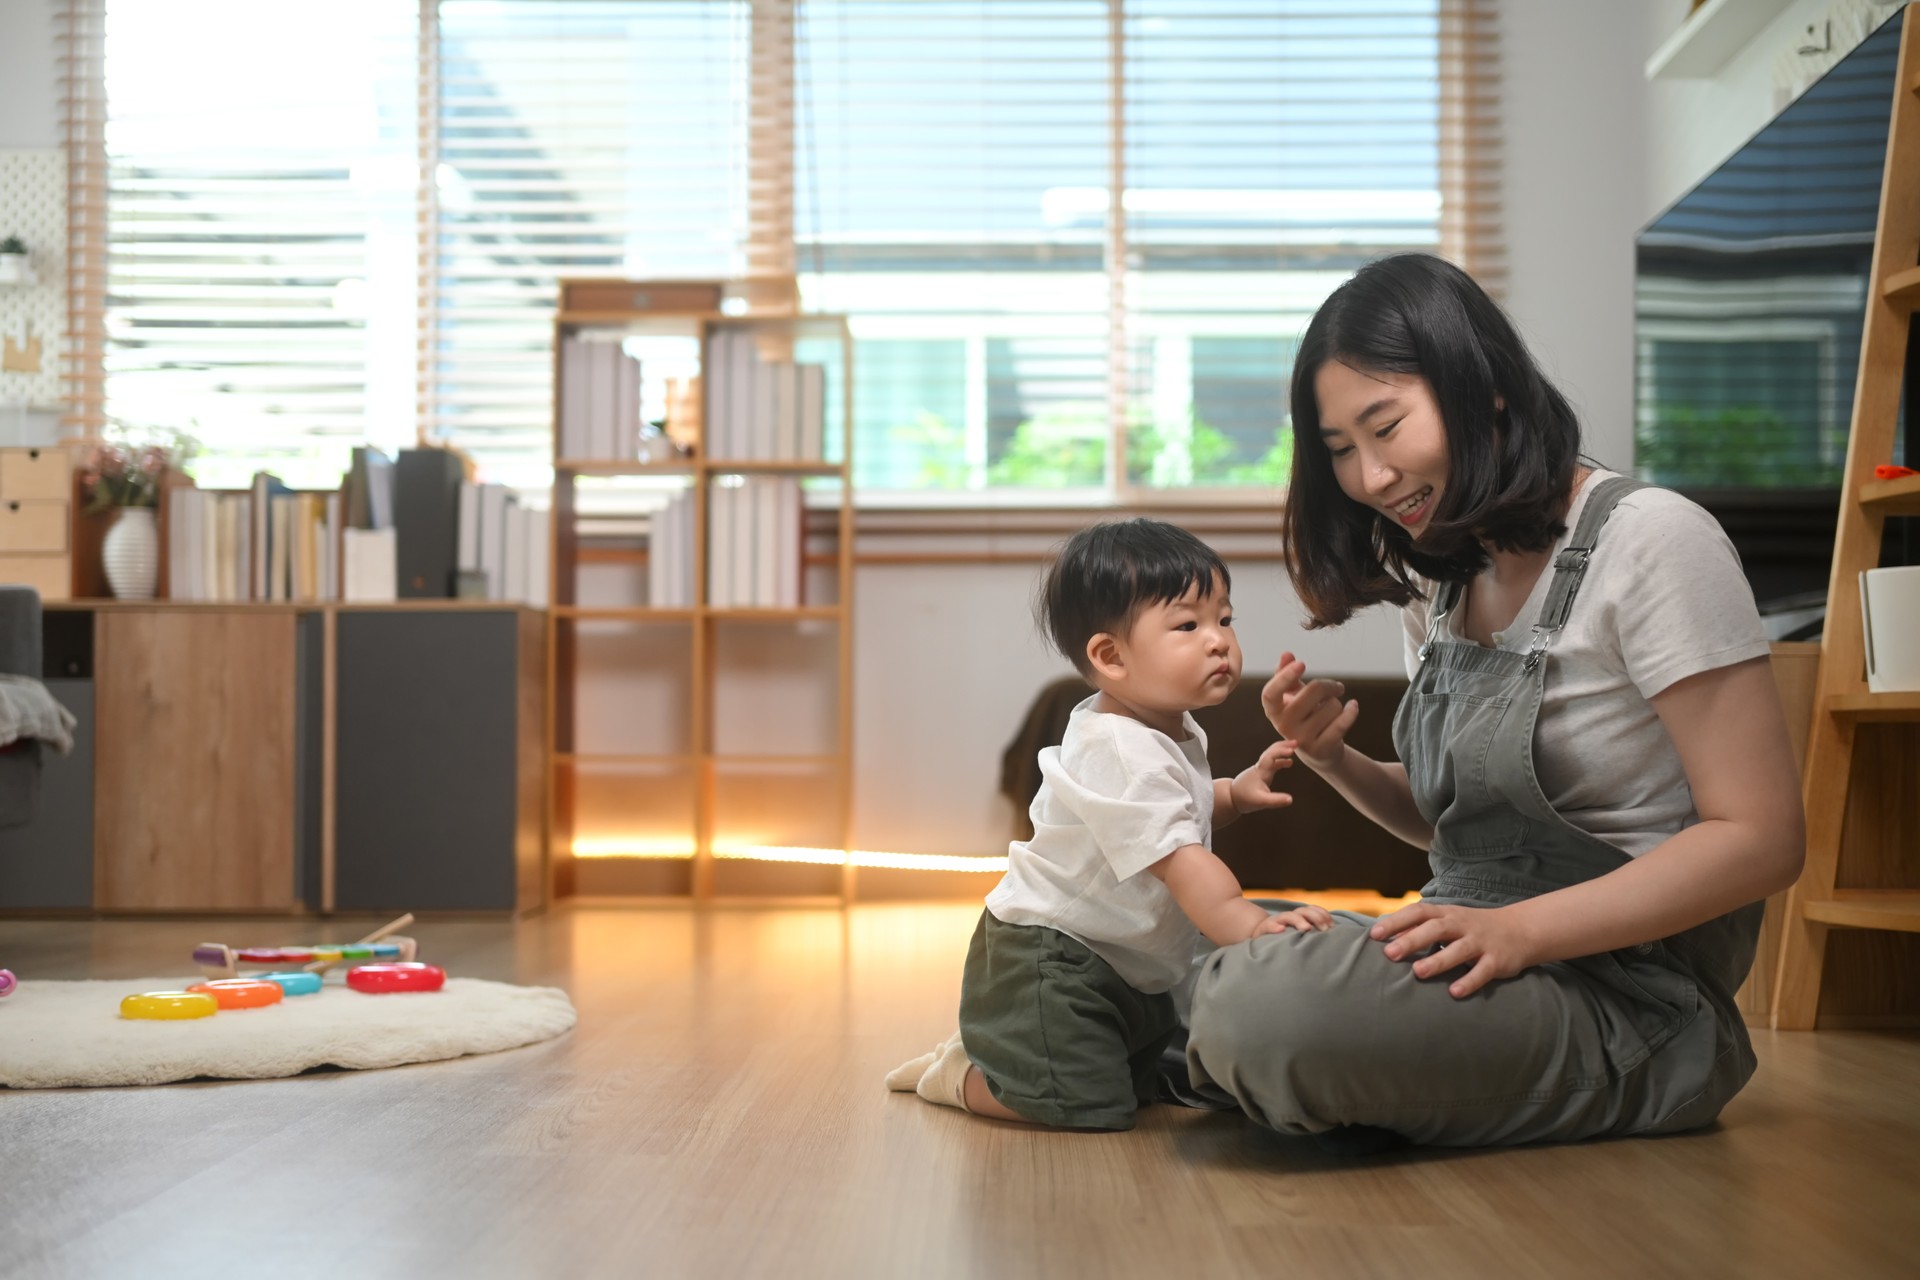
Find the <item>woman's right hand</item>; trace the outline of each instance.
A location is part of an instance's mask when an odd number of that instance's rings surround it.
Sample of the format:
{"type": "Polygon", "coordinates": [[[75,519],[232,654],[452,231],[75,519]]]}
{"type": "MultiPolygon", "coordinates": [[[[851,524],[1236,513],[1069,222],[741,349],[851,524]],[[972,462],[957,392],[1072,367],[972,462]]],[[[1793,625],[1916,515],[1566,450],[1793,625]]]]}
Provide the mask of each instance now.
{"type": "Polygon", "coordinates": [[[1345,736],[1359,717],[1358,700],[1344,700],[1344,684],[1326,679],[1305,680],[1305,664],[1288,651],[1283,653],[1274,674],[1261,691],[1262,707],[1277,733],[1296,744],[1296,756],[1320,773],[1337,765],[1344,754],[1345,736]]]}

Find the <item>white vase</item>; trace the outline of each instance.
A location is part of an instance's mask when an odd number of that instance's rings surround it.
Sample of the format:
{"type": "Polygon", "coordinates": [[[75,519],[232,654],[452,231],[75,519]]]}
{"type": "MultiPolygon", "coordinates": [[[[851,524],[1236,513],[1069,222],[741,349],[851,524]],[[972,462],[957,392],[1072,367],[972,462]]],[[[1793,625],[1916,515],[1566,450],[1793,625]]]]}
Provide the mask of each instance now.
{"type": "Polygon", "coordinates": [[[158,563],[157,529],[154,509],[145,507],[122,507],[102,546],[102,566],[114,598],[124,600],[146,600],[155,597],[158,563]]]}

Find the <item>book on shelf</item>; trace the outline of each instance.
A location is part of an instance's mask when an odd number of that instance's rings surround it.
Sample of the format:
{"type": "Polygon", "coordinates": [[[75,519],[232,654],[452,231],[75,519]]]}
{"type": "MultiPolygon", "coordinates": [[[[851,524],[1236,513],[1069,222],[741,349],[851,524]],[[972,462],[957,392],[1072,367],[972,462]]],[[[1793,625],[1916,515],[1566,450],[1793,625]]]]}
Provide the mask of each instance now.
{"type": "MultiPolygon", "coordinates": [[[[351,491],[294,491],[263,472],[246,491],[210,491],[178,485],[165,491],[169,598],[182,601],[255,602],[392,601],[400,597],[398,576],[410,533],[398,527],[353,527],[347,515],[355,506],[351,491]]],[[[504,485],[461,485],[454,528],[445,541],[459,558],[459,572],[480,563],[488,576],[479,598],[544,606],[548,597],[548,534],[545,511],[521,507],[504,485]],[[508,580],[508,555],[518,567],[511,586],[508,580]]],[[[363,498],[358,509],[364,517],[368,510],[363,498]]]]}
{"type": "Polygon", "coordinates": [[[663,506],[650,514],[647,549],[648,603],[653,608],[688,608],[694,603],[692,590],[694,545],[693,500],[691,492],[683,489],[670,496],[663,506]]]}
{"type": "Polygon", "coordinates": [[[707,416],[701,427],[708,442],[708,459],[721,463],[775,461],[819,462],[825,460],[825,366],[817,363],[762,359],[751,330],[720,325],[709,332],[706,356],[707,416]]]}
{"type": "Polygon", "coordinates": [[[556,449],[559,459],[580,462],[632,462],[639,455],[642,375],[641,362],[627,353],[617,335],[596,334],[586,335],[568,334],[560,339],[560,378],[556,449]]]}
{"type": "Polygon", "coordinates": [[[714,485],[709,496],[709,519],[707,603],[716,608],[797,608],[803,601],[802,574],[804,500],[797,477],[758,475],[739,478],[739,483],[714,485]]]}
{"type": "Polygon", "coordinates": [[[387,528],[393,525],[393,460],[372,446],[357,446],[352,449],[349,469],[342,484],[347,526],[362,529],[387,528]]]}
{"type": "Polygon", "coordinates": [[[454,595],[459,524],[458,503],[465,468],[458,454],[443,448],[418,448],[400,450],[393,469],[393,518],[399,574],[398,591],[401,598],[450,598],[454,595]]]}
{"type": "Polygon", "coordinates": [[[342,532],[342,600],[356,602],[391,602],[397,599],[398,562],[395,530],[391,527],[373,529],[349,527],[342,532]]]}

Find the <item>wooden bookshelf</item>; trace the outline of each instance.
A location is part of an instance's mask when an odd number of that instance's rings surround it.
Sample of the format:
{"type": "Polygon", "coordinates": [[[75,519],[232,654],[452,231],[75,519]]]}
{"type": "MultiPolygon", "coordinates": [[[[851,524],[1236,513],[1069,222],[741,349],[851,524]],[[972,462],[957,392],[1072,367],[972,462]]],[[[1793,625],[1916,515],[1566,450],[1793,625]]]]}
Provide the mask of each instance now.
{"type": "MultiPolygon", "coordinates": [[[[852,340],[843,316],[731,312],[722,300],[752,295],[739,283],[562,280],[554,325],[554,442],[549,631],[549,835],[554,855],[556,896],[816,897],[829,888],[843,902],[856,893],[855,868],[789,867],[721,855],[746,832],[764,833],[767,843],[850,848],[852,832],[852,340]],[[668,459],[580,456],[579,440],[608,438],[583,424],[568,394],[590,400],[595,394],[568,365],[568,342],[679,337],[698,355],[697,427],[668,421],[669,434],[693,438],[691,454],[668,459]],[[829,750],[795,752],[722,750],[719,706],[728,690],[721,649],[744,632],[811,624],[834,628],[818,677],[836,690],[829,750]],[[756,478],[837,482],[832,555],[806,555],[806,530],[824,534],[819,506],[797,501],[791,547],[775,538],[803,589],[796,603],[766,603],[757,582],[748,602],[714,596],[716,516],[718,490],[754,485],[756,478]],[[578,691],[595,672],[581,636],[621,625],[686,671],[685,720],[669,726],[678,740],[638,749],[595,750],[582,743],[578,691]],[[692,533],[675,581],[685,589],[663,605],[653,595],[675,550],[663,511],[645,518],[644,545],[596,546],[581,499],[593,483],[633,478],[679,479],[692,533]],[[743,348],[804,388],[800,365],[817,365],[821,409],[809,437],[781,412],[777,441],[740,434],[736,420],[716,405],[716,376],[731,376],[743,348]],[[580,567],[629,572],[649,584],[641,602],[587,598],[580,567]],[[575,850],[619,848],[622,824],[634,831],[631,856],[573,856],[575,850]],[[798,817],[781,809],[796,792],[809,809],[798,817]],[[712,451],[719,433],[750,448],[712,451]],[[642,824],[625,806],[653,805],[642,824]]],[[[804,392],[780,391],[780,404],[793,407],[804,392]]],[[[749,434],[765,427],[766,414],[750,413],[749,434]]],[[[642,409],[660,398],[643,391],[642,409]]]]}

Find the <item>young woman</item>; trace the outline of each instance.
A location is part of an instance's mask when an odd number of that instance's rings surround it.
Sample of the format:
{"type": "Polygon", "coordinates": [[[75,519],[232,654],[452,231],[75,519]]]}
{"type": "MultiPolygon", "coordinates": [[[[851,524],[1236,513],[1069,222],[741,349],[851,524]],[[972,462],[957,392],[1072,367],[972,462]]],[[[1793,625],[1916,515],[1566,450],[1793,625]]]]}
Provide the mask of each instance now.
{"type": "Polygon", "coordinates": [[[1393,726],[1399,763],[1369,760],[1343,740],[1363,709],[1287,654],[1262,696],[1270,719],[1304,761],[1383,828],[1429,851],[1433,878],[1418,903],[1374,922],[1347,916],[1331,931],[1264,937],[1218,952],[1203,965],[1194,993],[1187,1055],[1195,1083],[1224,1090],[1261,1124],[1361,1146],[1380,1140],[1475,1146],[1680,1130],[1709,1123],[1752,1074],[1755,1059],[1733,996],[1751,964],[1763,898],[1797,878],[1804,844],[1799,782],[1753,599],[1723,532],[1697,505],[1581,461],[1577,419],[1500,310],[1465,273],[1430,255],[1375,261],[1332,295],[1307,328],[1291,384],[1295,458],[1286,521],[1290,575],[1317,628],[1381,601],[1402,609],[1410,685],[1393,726]]]}

